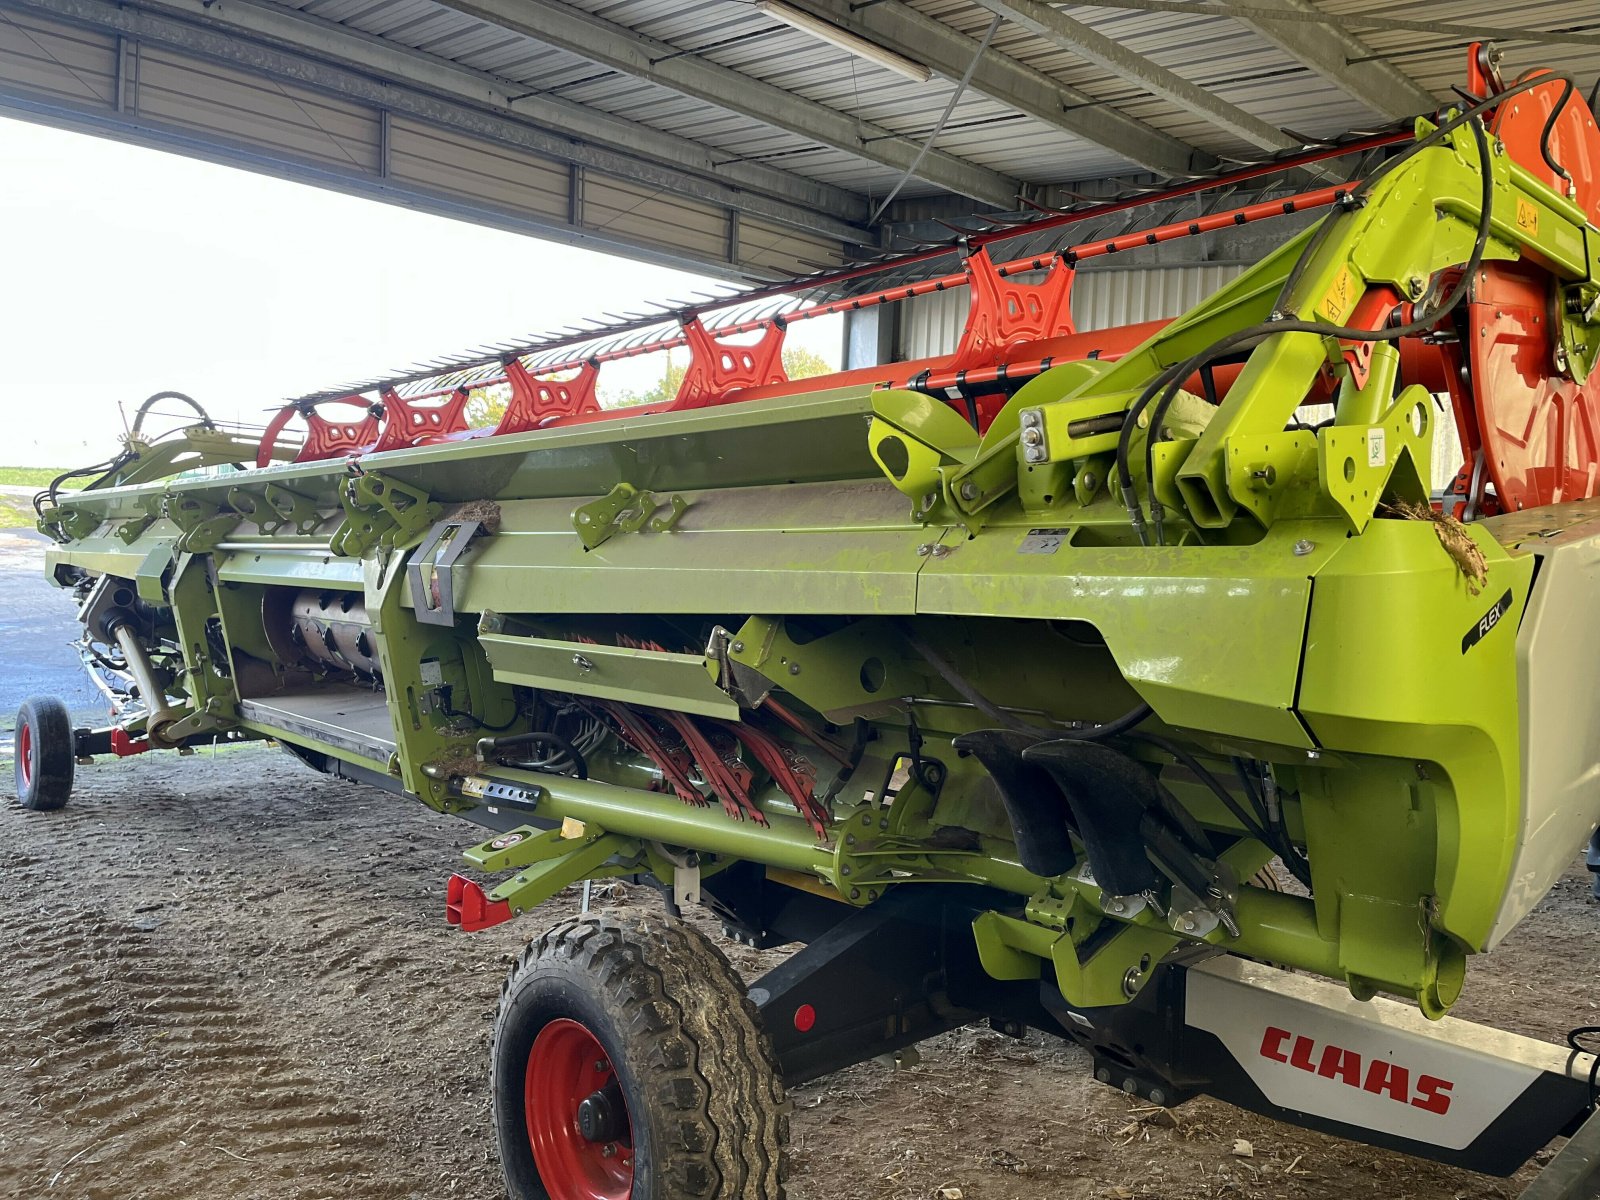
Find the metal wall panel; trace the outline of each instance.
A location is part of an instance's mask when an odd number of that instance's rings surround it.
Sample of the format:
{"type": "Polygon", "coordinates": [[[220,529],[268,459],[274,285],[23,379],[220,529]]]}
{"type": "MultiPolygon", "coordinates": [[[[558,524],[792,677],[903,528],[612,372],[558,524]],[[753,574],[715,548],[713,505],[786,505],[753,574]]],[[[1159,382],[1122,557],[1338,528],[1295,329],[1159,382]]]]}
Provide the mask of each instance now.
{"type": "Polygon", "coordinates": [[[841,260],[839,242],[747,216],[719,201],[579,165],[469,126],[459,127],[389,110],[381,97],[335,92],[317,75],[315,87],[296,80],[283,51],[241,49],[238,59],[185,41],[135,35],[141,14],[106,8],[108,24],[16,10],[0,0],[0,113],[177,152],[483,223],[708,273],[759,279],[841,260]]]}
{"type": "Polygon", "coordinates": [[[549,162],[513,148],[497,146],[463,135],[402,118],[392,118],[390,124],[388,170],[394,180],[483,201],[565,222],[569,213],[570,170],[566,165],[549,162]]]}
{"type": "Polygon", "coordinates": [[[328,97],[291,83],[176,54],[155,46],[141,45],[136,54],[137,89],[130,95],[130,106],[139,116],[193,131],[245,142],[271,153],[372,173],[380,171],[381,117],[375,109],[328,97]]]}
{"type": "MultiPolygon", "coordinates": [[[[1124,270],[1081,269],[1074,283],[1072,308],[1077,329],[1087,331],[1178,316],[1210,296],[1244,270],[1240,265],[1208,265],[1124,270]]],[[[912,359],[948,354],[955,349],[965,322],[969,301],[966,286],[898,303],[901,356],[912,359]]]]}
{"type": "Polygon", "coordinates": [[[840,245],[785,227],[743,215],[738,222],[738,260],[763,269],[778,272],[808,273],[820,266],[839,266],[843,260],[840,245]]]}
{"type": "Polygon", "coordinates": [[[726,258],[729,244],[728,213],[711,205],[676,197],[662,196],[660,192],[622,181],[610,181],[607,187],[586,187],[583,193],[582,224],[585,228],[665,241],[694,256],[713,260],[726,258]]]}
{"type": "Polygon", "coordinates": [[[7,13],[0,22],[0,79],[38,96],[80,104],[114,107],[117,75],[117,38],[44,20],[25,13],[7,13]]]}
{"type": "Polygon", "coordinates": [[[1243,272],[1239,265],[1204,265],[1125,270],[1081,270],[1073,289],[1073,312],[1078,329],[1087,331],[1160,319],[1173,318],[1196,306],[1243,272]]]}

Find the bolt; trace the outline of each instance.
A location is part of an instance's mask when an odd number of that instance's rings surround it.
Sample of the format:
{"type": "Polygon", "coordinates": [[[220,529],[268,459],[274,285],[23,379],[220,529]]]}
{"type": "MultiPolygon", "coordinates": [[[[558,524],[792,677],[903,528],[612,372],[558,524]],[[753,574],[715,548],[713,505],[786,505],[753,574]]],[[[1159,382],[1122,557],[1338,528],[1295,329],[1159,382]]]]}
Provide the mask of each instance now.
{"type": "Polygon", "coordinates": [[[594,1068],[596,1072],[604,1073],[607,1065],[605,1060],[597,1060],[594,1065],[594,1068]]]}
{"type": "Polygon", "coordinates": [[[1137,1094],[1137,1082],[1131,1077],[1126,1077],[1122,1083],[1121,1087],[1124,1092],[1131,1095],[1137,1094]]]}
{"type": "Polygon", "coordinates": [[[602,1155],[605,1157],[613,1157],[617,1154],[615,1144],[609,1143],[602,1148],[602,1155]]]}
{"type": "Polygon", "coordinates": [[[1045,460],[1047,456],[1047,452],[1041,447],[1037,446],[1029,446],[1025,448],[1024,456],[1027,462],[1040,462],[1045,460]]]}
{"type": "Polygon", "coordinates": [[[942,558],[947,556],[952,552],[950,547],[943,544],[936,544],[932,546],[930,553],[933,558],[942,558]]]}
{"type": "Polygon", "coordinates": [[[972,481],[968,480],[963,482],[960,486],[959,492],[960,498],[966,501],[972,501],[977,498],[979,493],[977,485],[972,481]]]}
{"type": "Polygon", "coordinates": [[[887,817],[880,819],[879,824],[880,829],[884,830],[888,830],[889,824],[887,817]]]}
{"type": "Polygon", "coordinates": [[[1195,933],[1198,927],[1196,922],[1191,918],[1186,916],[1181,918],[1178,923],[1178,927],[1181,932],[1188,933],[1195,933]]]}
{"type": "Polygon", "coordinates": [[[1320,759],[1320,752],[1315,750],[1307,750],[1306,755],[1307,759],[1313,761],[1320,759]]]}
{"type": "Polygon", "coordinates": [[[1108,1068],[1101,1067],[1096,1069],[1095,1073],[1095,1077],[1100,1083],[1109,1084],[1111,1081],[1111,1074],[1108,1068]]]}
{"type": "Polygon", "coordinates": [[[1082,487],[1085,491],[1092,492],[1098,487],[1099,483],[1098,477],[1091,471],[1085,471],[1080,478],[1080,482],[1082,487]]]}
{"type": "Polygon", "coordinates": [[[594,669],[593,663],[582,654],[576,653],[572,657],[573,664],[581,671],[588,672],[594,669]]]}
{"type": "Polygon", "coordinates": [[[851,900],[860,899],[860,888],[852,888],[849,893],[851,900]]]}
{"type": "Polygon", "coordinates": [[[1034,427],[1030,427],[1023,430],[1021,436],[1021,440],[1025,446],[1036,446],[1041,444],[1043,440],[1043,436],[1042,431],[1034,427]]]}
{"type": "Polygon", "coordinates": [[[847,877],[852,874],[852,867],[848,864],[844,864],[841,868],[841,874],[847,877]]]}
{"type": "Polygon", "coordinates": [[[732,651],[736,653],[740,653],[744,651],[744,643],[741,641],[734,641],[731,646],[732,651]]]}
{"type": "Polygon", "coordinates": [[[854,834],[847,834],[845,840],[847,846],[853,846],[857,844],[857,840],[854,834]]]}
{"type": "Polygon", "coordinates": [[[926,557],[931,554],[933,547],[931,543],[924,543],[916,546],[916,554],[921,557],[926,557]]]}
{"type": "Polygon", "coordinates": [[[1294,555],[1299,556],[1304,556],[1310,554],[1315,548],[1315,543],[1306,539],[1301,539],[1294,543],[1293,550],[1294,555]]]}
{"type": "Polygon", "coordinates": [[[1025,428],[1036,427],[1042,424],[1042,412],[1038,409],[1029,409],[1023,411],[1020,416],[1020,423],[1025,428]]]}
{"type": "Polygon", "coordinates": [[[1148,1098],[1151,1103],[1159,1107],[1165,1107],[1167,1098],[1163,1090],[1159,1088],[1152,1088],[1148,1094],[1148,1098]]]}
{"type": "Polygon", "coordinates": [[[790,663],[788,669],[790,676],[796,676],[801,673],[801,666],[797,663],[790,663]]]}

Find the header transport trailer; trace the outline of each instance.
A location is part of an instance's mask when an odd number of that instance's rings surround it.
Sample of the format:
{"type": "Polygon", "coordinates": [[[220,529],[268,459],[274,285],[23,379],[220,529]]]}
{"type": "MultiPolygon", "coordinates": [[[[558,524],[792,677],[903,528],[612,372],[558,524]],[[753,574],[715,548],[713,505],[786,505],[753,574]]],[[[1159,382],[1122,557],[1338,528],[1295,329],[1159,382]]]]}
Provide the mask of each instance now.
{"type": "MultiPolygon", "coordinates": [[[[1364,180],[1126,237],[1129,246],[1313,206],[1327,215],[1170,324],[1079,334],[1068,303],[1076,264],[1116,241],[1005,263],[990,252],[1016,225],[966,239],[960,275],[719,324],[687,311],[678,330],[528,362],[514,352],[475,374],[381,384],[338,419],[316,397],[286,406],[259,440],[205,418],[158,439],[136,426],[117,457],[38,497],[52,578],[80,604],[84,658],[114,703],[112,727],[75,730],[58,701],[30,699],[17,726],[17,790],[34,809],[66,803],[75,760],[228,739],[271,737],[308,766],[481,822],[493,836],[466,854],[474,874],[448,880],[447,918],[467,932],[509,919],[579,881],[624,876],[660,887],[667,920],[577,916],[535,938],[506,981],[493,1040],[494,1119],[511,1197],[779,1198],[787,1127],[785,1087],[982,1018],[1009,1032],[1044,1029],[1088,1048],[1097,1079],[1165,1106],[1205,1093],[1285,1120],[1481,1171],[1508,1174],[1557,1134],[1579,1134],[1535,1186],[1572,1196],[1594,1155],[1595,1056],[1448,1019],[1470,954],[1492,951],[1569,865],[1600,817],[1595,679],[1600,668],[1600,133],[1570,78],[1539,72],[1507,86],[1477,46],[1461,101],[1402,132],[1364,180]],[[786,323],[957,283],[971,287],[967,331],[951,357],[788,383],[779,356],[786,323]],[[692,351],[674,401],[602,412],[593,385],[603,361],[675,343],[692,351]],[[694,903],[757,946],[803,946],[747,988],[710,941],[670,915],[694,903]],[[1438,422],[1454,422],[1464,462],[1442,500],[1429,493],[1438,422]],[[495,429],[465,429],[468,396],[492,375],[511,397],[495,429]]],[[[1340,144],[1275,164],[1302,167],[1346,153],[1340,144]]]]}

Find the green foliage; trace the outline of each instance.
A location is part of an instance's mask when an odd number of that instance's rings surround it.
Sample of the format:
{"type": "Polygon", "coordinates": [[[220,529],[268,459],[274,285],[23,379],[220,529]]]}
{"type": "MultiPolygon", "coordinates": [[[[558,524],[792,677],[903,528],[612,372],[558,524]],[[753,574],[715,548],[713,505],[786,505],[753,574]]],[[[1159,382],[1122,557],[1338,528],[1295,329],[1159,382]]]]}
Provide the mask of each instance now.
{"type": "Polygon", "coordinates": [[[0,529],[19,528],[35,528],[36,516],[28,502],[21,497],[0,495],[0,529]]]}
{"type": "Polygon", "coordinates": [[[466,410],[467,427],[474,429],[491,427],[497,424],[504,414],[511,397],[509,384],[496,384],[473,390],[469,395],[466,410]]]}
{"type": "MultiPolygon", "coordinates": [[[[687,370],[687,362],[679,359],[675,354],[669,353],[663,375],[656,383],[643,391],[625,390],[607,393],[604,401],[607,407],[628,407],[669,402],[676,396],[687,370]]],[[[837,370],[820,355],[803,347],[790,347],[783,350],[782,361],[789,380],[798,380],[832,373],[837,370]]]]}
{"type": "Polygon", "coordinates": [[[0,485],[23,486],[43,488],[67,468],[27,467],[8,466],[0,468],[0,485]]]}
{"type": "Polygon", "coordinates": [[[782,356],[783,365],[789,380],[799,380],[833,373],[839,369],[828,362],[819,354],[803,347],[796,346],[785,349],[782,356]]]}

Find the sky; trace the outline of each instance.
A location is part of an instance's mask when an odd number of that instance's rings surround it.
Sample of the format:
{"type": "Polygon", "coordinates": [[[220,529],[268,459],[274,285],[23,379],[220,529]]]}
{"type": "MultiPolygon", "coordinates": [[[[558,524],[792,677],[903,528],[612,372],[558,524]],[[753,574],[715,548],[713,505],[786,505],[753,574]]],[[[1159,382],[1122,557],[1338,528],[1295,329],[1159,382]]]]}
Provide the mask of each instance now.
{"type": "MultiPolygon", "coordinates": [[[[713,286],[697,276],[134,146],[0,118],[0,465],[71,466],[110,457],[123,426],[119,403],[129,412],[147,395],[168,389],[189,393],[218,418],[261,424],[283,399],[491,342],[508,340],[713,286]]],[[[792,326],[788,339],[837,362],[841,334],[837,317],[792,326]]],[[[662,373],[660,356],[605,366],[602,387],[644,388],[662,373]]]]}

